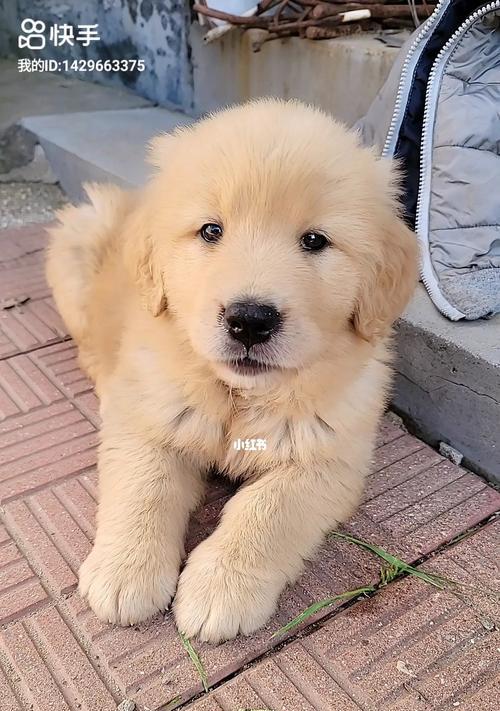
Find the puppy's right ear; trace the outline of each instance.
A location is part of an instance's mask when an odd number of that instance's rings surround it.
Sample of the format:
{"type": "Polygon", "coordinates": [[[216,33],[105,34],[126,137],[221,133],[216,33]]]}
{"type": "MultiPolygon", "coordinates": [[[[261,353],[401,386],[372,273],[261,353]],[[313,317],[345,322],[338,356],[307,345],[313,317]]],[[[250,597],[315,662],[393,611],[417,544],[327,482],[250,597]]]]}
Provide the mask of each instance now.
{"type": "Polygon", "coordinates": [[[162,275],[151,233],[146,217],[138,207],[128,218],[125,230],[124,241],[124,258],[126,267],[140,292],[143,305],[155,317],[159,316],[167,307],[162,275]]]}

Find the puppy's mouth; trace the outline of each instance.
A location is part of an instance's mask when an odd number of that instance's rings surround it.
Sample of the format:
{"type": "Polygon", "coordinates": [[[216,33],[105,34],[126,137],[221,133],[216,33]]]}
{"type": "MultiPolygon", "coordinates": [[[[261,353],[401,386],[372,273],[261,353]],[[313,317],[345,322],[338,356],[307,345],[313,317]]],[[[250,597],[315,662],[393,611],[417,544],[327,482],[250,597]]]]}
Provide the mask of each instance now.
{"type": "Polygon", "coordinates": [[[270,363],[263,363],[247,356],[233,360],[226,361],[225,365],[234,372],[240,375],[254,376],[271,371],[277,370],[277,367],[269,364],[270,363]]]}

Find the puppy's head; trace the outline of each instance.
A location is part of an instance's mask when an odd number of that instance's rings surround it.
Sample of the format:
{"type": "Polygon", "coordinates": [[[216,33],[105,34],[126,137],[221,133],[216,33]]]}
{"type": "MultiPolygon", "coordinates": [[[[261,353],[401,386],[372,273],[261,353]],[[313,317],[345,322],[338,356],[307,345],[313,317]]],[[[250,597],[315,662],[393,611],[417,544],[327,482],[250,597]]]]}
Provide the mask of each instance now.
{"type": "Polygon", "coordinates": [[[415,285],[417,252],[415,239],[398,215],[393,166],[359,145],[357,137],[322,113],[298,103],[264,100],[217,113],[190,128],[154,140],[150,153],[159,170],[148,190],[143,212],[147,227],[134,246],[136,270],[147,305],[155,315],[167,307],[187,335],[194,349],[208,361],[218,376],[231,385],[241,387],[270,383],[333,353],[342,336],[354,330],[361,340],[374,341],[384,337],[406,304],[415,285]]]}

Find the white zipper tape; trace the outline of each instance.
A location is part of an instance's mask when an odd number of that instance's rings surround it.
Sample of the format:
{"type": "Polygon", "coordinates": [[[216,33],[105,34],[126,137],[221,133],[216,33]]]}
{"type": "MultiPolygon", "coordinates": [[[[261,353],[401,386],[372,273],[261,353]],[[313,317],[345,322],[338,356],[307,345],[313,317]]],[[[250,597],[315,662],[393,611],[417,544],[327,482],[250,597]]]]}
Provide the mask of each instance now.
{"type": "Polygon", "coordinates": [[[475,11],[460,25],[443,46],[439,52],[430,71],[427,84],[422,125],[420,165],[420,170],[415,221],[415,229],[421,248],[421,278],[428,292],[438,309],[446,316],[452,320],[462,319],[466,316],[450,304],[441,292],[438,279],[432,265],[428,233],[429,229],[429,217],[431,186],[432,144],[435,119],[440,83],[444,70],[456,47],[459,40],[477,20],[490,13],[500,9],[500,0],[495,0],[475,11]]]}
{"type": "Polygon", "coordinates": [[[412,81],[413,73],[419,58],[417,50],[422,42],[429,34],[431,30],[444,13],[451,0],[439,0],[432,14],[422,26],[409,48],[402,66],[400,76],[399,83],[394,105],[394,108],[383,149],[382,156],[392,156],[394,153],[395,145],[401,124],[405,107],[412,81]]]}

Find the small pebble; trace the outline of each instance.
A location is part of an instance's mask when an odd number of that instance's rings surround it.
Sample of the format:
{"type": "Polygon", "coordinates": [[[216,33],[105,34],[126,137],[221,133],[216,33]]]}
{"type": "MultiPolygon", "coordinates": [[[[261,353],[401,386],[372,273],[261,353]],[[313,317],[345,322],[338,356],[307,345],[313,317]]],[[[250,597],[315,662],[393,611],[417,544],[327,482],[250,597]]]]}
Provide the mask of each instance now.
{"type": "Polygon", "coordinates": [[[495,629],[495,623],[491,620],[485,617],[480,620],[482,627],[488,631],[491,631],[495,629]]]}
{"type": "Polygon", "coordinates": [[[117,710],[118,711],[135,711],[136,707],[136,706],[135,702],[131,700],[125,699],[118,705],[117,710]]]}
{"type": "Polygon", "coordinates": [[[393,411],[389,410],[386,414],[386,418],[393,424],[397,427],[405,431],[406,431],[406,427],[405,427],[403,419],[395,413],[393,411]]]}
{"type": "Polygon", "coordinates": [[[439,450],[440,454],[450,460],[453,464],[457,465],[461,464],[463,458],[463,454],[450,445],[444,442],[439,442],[439,450]]]}

